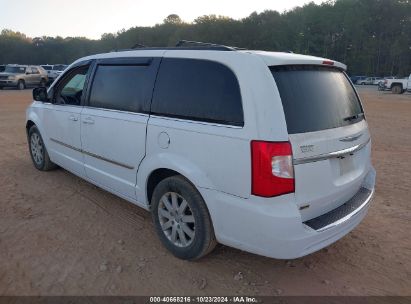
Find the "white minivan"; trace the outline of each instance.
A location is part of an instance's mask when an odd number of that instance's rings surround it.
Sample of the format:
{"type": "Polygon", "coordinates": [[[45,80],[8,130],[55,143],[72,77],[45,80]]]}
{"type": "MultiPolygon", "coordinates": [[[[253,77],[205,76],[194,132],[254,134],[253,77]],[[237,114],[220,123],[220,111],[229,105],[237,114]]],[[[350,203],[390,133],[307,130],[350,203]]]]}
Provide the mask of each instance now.
{"type": "Polygon", "coordinates": [[[156,232],[166,248],[179,258],[193,260],[206,255],[219,243],[269,257],[287,259],[300,257],[316,251],[340,239],[359,224],[366,214],[374,191],[375,175],[370,156],[371,144],[367,123],[360,100],[341,63],[321,58],[287,53],[242,50],[211,44],[184,44],[178,47],[162,48],[148,48],[95,55],[80,59],[67,68],[49,89],[38,88],[33,91],[34,100],[27,110],[26,126],[31,157],[36,168],[44,172],[58,166],[151,212],[156,232]]]}

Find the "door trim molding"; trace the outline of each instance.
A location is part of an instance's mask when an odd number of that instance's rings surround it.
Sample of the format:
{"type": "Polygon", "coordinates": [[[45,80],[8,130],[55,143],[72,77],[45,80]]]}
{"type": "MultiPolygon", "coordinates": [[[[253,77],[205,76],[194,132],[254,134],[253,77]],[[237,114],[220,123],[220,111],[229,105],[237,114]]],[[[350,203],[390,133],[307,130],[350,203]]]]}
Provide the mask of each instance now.
{"type": "Polygon", "coordinates": [[[61,145],[68,148],[87,155],[113,164],[118,166],[123,167],[127,169],[132,170],[134,169],[134,166],[133,166],[126,164],[110,159],[104,157],[75,147],[73,146],[60,141],[53,138],[50,138],[51,141],[61,145]]]}

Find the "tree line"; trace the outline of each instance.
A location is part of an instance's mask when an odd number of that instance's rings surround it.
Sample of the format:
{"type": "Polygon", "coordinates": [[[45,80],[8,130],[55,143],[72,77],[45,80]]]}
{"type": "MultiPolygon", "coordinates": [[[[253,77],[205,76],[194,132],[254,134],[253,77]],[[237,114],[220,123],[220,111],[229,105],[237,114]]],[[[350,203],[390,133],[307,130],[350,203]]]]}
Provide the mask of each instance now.
{"type": "Polygon", "coordinates": [[[137,44],[149,46],[174,46],[177,41],[182,40],[202,41],[253,49],[273,51],[290,51],[296,53],[325,57],[340,61],[348,65],[349,73],[353,75],[404,76],[411,74],[411,0],[336,0],[326,2],[318,5],[312,2],[281,13],[269,9],[261,13],[255,12],[245,18],[238,20],[223,16],[210,15],[200,16],[191,23],[184,22],[177,14],[171,14],[161,23],[151,27],[136,26],[127,30],[121,30],[116,33],[104,33],[99,40],[93,40],[82,37],[39,37],[31,38],[21,33],[5,29],[0,33],[0,63],[43,64],[70,63],[78,58],[92,54],[130,48],[137,44]]]}

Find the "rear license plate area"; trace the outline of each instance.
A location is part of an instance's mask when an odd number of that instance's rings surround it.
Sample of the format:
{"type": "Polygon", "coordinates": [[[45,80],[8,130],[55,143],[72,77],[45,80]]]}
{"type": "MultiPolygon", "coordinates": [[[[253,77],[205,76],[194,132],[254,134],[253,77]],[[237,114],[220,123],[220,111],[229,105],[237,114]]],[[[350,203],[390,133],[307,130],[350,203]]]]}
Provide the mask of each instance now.
{"type": "Polygon", "coordinates": [[[341,176],[353,171],[355,169],[354,166],[353,154],[349,154],[344,156],[338,157],[339,166],[340,172],[340,176],[341,176]]]}

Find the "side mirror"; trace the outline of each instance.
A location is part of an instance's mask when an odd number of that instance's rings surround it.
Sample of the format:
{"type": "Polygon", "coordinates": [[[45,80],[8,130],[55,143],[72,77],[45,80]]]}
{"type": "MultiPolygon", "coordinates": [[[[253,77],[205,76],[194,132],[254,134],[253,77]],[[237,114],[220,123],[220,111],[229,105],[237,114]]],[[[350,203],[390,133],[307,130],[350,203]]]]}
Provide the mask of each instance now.
{"type": "Polygon", "coordinates": [[[47,89],[48,88],[44,87],[33,88],[33,99],[36,101],[46,102],[49,101],[48,95],[47,93],[47,89]]]}

